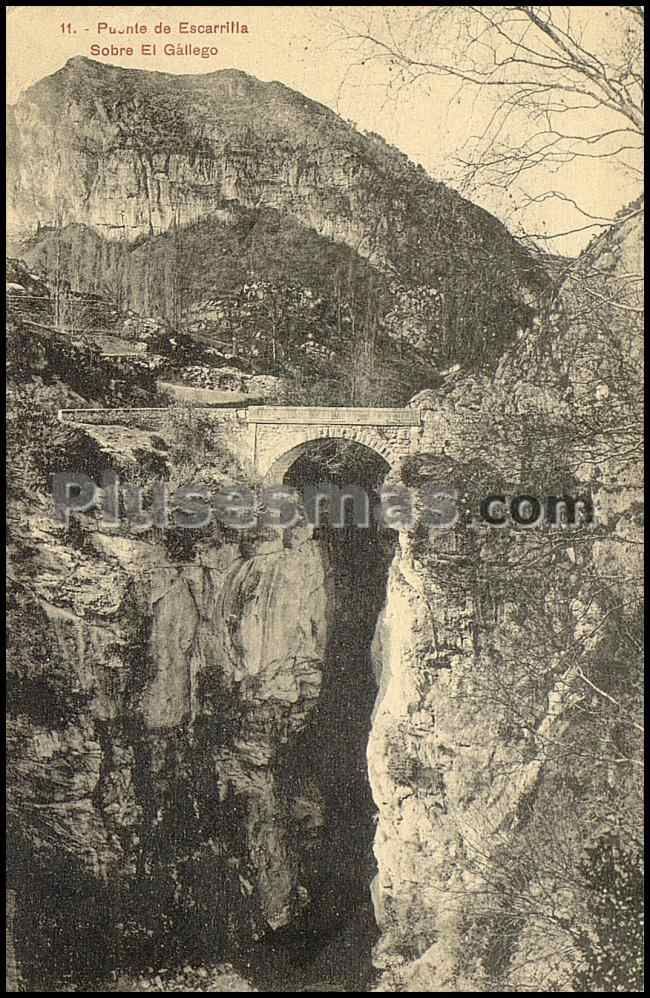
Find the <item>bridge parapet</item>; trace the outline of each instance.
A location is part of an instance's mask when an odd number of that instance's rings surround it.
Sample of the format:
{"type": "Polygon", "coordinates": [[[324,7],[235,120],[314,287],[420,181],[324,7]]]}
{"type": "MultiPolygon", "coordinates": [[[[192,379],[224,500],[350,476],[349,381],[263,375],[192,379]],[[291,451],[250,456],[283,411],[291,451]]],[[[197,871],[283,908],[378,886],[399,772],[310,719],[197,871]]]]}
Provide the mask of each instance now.
{"type": "Polygon", "coordinates": [[[251,406],[244,408],[205,406],[184,407],[136,407],[65,409],[59,411],[59,420],[66,423],[83,423],[95,425],[128,425],[135,426],[148,421],[159,424],[169,418],[191,418],[192,414],[220,421],[240,420],[253,424],[288,426],[299,425],[395,427],[419,427],[423,423],[420,411],[416,409],[398,408],[251,406]]]}
{"type": "Polygon", "coordinates": [[[412,427],[421,425],[421,415],[418,409],[394,408],[317,407],[250,406],[245,410],[248,423],[287,425],[329,425],[389,427],[412,427]]]}

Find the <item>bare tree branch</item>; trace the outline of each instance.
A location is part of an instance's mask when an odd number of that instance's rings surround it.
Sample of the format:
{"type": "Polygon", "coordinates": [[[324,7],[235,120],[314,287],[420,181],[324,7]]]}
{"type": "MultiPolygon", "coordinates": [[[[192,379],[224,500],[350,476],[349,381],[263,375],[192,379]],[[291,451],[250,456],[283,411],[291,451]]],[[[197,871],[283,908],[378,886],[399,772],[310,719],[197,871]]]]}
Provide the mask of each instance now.
{"type": "MultiPolygon", "coordinates": [[[[387,91],[395,97],[409,84],[455,80],[485,103],[496,102],[481,134],[469,137],[457,162],[472,189],[510,190],[528,174],[555,173],[583,159],[619,161],[630,177],[637,173],[635,164],[642,151],[643,124],[643,8],[635,5],[607,8],[608,36],[589,30],[589,17],[578,8],[534,5],[489,6],[484,5],[403,8],[356,8],[338,17],[338,35],[354,48],[357,69],[382,64],[388,71],[387,91]]],[[[528,194],[527,208],[534,204],[535,187],[528,194]]],[[[564,235],[581,229],[569,228],[564,235]]]]}

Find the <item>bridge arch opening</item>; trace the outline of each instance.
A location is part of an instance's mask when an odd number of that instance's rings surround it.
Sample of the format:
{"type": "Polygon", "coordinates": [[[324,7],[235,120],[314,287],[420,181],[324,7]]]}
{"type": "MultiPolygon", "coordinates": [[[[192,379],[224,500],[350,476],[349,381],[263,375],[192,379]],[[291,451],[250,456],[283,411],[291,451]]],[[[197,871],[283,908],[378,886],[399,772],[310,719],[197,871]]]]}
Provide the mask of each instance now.
{"type": "MultiPolygon", "coordinates": [[[[336,981],[344,985],[337,990],[366,990],[372,971],[372,950],[379,936],[372,901],[372,884],[377,872],[374,850],[377,811],[369,780],[368,746],[379,683],[372,652],[377,623],[385,602],[388,573],[398,534],[383,527],[373,515],[364,527],[355,522],[337,526],[327,521],[315,531],[314,540],[321,548],[329,580],[328,597],[329,639],[324,661],[321,694],[300,735],[292,741],[282,767],[286,799],[317,803],[323,822],[300,875],[310,900],[300,920],[274,934],[268,943],[284,967],[302,962],[306,973],[301,983],[336,981]]],[[[275,480],[300,490],[329,482],[338,487],[355,486],[367,490],[372,502],[379,501],[378,491],[391,467],[389,460],[368,444],[342,438],[316,438],[291,447],[274,465],[283,475],[275,480]]]]}
{"type": "Polygon", "coordinates": [[[350,480],[345,484],[352,484],[355,475],[368,477],[368,472],[375,480],[375,488],[381,483],[391,469],[393,462],[388,445],[367,435],[358,433],[353,436],[343,433],[337,434],[329,433],[310,436],[285,450],[270,460],[264,476],[267,485],[294,484],[291,480],[300,477],[300,470],[308,462],[320,466],[331,474],[339,476],[344,471],[350,480]]]}

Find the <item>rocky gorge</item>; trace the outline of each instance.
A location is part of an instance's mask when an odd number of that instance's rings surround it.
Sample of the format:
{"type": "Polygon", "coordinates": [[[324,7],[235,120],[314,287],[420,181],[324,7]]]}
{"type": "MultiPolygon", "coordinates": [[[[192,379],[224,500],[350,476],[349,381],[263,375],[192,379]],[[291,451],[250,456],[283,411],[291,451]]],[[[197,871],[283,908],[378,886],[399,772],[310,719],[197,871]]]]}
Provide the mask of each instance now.
{"type": "MultiPolygon", "coordinates": [[[[226,952],[239,956],[300,923],[306,941],[339,930],[368,899],[373,821],[364,755],[375,688],[369,661],[373,611],[365,619],[349,594],[359,585],[326,540],[314,539],[306,527],[284,535],[229,537],[217,530],[188,555],[122,530],[106,531],[91,517],[83,517],[71,536],[31,513],[28,532],[33,555],[15,560],[31,579],[17,582],[14,623],[38,617],[48,633],[38,668],[25,648],[16,664],[16,721],[10,741],[16,794],[11,807],[20,829],[12,843],[12,869],[21,884],[16,936],[34,938],[33,910],[41,911],[41,948],[18,952],[30,978],[57,953],[52,969],[66,975],[79,974],[102,940],[107,969],[168,961],[176,950],[206,960],[220,938],[226,952]],[[88,932],[88,951],[77,952],[78,932],[88,932]],[[56,792],[44,800],[37,787],[44,781],[56,792]]],[[[157,453],[146,433],[130,441],[131,454],[157,453]]],[[[355,561],[367,582],[373,558],[355,561]]],[[[109,436],[115,448],[125,446],[118,428],[109,436]]],[[[23,523],[13,536],[19,551],[25,538],[23,523]]],[[[381,582],[366,599],[381,599],[381,582]]]]}
{"type": "MultiPolygon", "coordinates": [[[[224,136],[193,135],[166,80],[127,76],[133,94],[115,102],[117,70],[77,60],[15,109],[14,207],[37,259],[56,204],[65,206],[61,226],[85,226],[84,237],[101,248],[89,258],[93,276],[113,252],[95,231],[122,218],[112,199],[129,195],[130,254],[170,244],[169,178],[187,194],[187,224],[221,225],[209,212],[248,210],[263,189],[272,206],[380,268],[398,265],[385,248],[430,239],[407,266],[432,271],[455,238],[460,258],[508,260],[501,287],[479,265],[464,285],[457,270],[437,275],[466,302],[446,330],[471,322],[476,337],[493,328],[492,305],[511,317],[508,335],[484,361],[436,371],[435,383],[409,398],[423,425],[413,453],[391,469],[367,447],[307,448],[286,475],[294,485],[355,473],[373,494],[383,482],[408,488],[417,515],[400,531],[298,524],[290,530],[234,530],[216,521],[201,531],[144,529],[132,510],[109,528],[100,508],[74,516],[66,529],[53,516],[50,475],[73,467],[98,479],[108,467],[131,485],[257,482],[213,424],[194,416],[190,407],[169,405],[161,427],[62,425],[59,408],[161,405],[155,378],[135,367],[117,373],[95,347],[57,328],[41,333],[20,314],[9,315],[9,884],[15,896],[14,947],[24,990],[178,990],[221,990],[510,991],[640,990],[641,675],[640,298],[642,204],[635,207],[535,297],[537,264],[485,215],[426,179],[418,196],[440,222],[440,241],[404,204],[364,203],[363,168],[333,152],[328,174],[349,171],[331,185],[322,175],[324,153],[318,141],[303,162],[271,140],[261,168],[251,171],[247,151],[214,152],[224,136]],[[590,496],[596,523],[495,529],[475,521],[482,496],[590,496]],[[65,105],[60,181],[42,174],[52,86],[65,105]],[[430,520],[425,500],[432,483],[456,489],[459,519],[446,531],[430,520]],[[143,162],[139,143],[155,97],[170,112],[152,160],[143,162]],[[379,231],[370,251],[368,236],[379,217],[399,239],[379,231]],[[520,273],[515,297],[509,290],[514,259],[520,273]]],[[[240,138],[258,85],[287,144],[324,123],[299,96],[228,73],[209,81],[183,80],[209,104],[215,86],[240,138]]],[[[395,152],[353,137],[357,154],[395,163],[395,152]]],[[[144,301],[146,282],[137,262],[125,272],[144,301]]],[[[331,117],[329,126],[349,137],[349,127],[331,117]]]]}

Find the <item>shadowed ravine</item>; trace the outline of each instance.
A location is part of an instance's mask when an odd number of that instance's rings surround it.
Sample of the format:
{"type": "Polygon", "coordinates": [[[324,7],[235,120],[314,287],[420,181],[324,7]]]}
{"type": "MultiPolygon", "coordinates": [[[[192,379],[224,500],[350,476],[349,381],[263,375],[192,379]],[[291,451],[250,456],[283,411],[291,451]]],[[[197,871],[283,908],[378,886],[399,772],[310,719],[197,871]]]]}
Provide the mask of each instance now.
{"type": "MultiPolygon", "coordinates": [[[[303,842],[301,879],[311,898],[300,919],[267,939],[254,959],[264,990],[365,990],[372,973],[371,954],[378,935],[369,889],[376,872],[373,845],[377,818],[368,777],[367,745],[378,688],[372,661],[372,645],[378,617],[385,600],[387,572],[393,554],[394,534],[376,527],[329,527],[324,521],[316,532],[332,577],[333,606],[331,635],[326,655],[322,694],[298,740],[293,742],[282,767],[287,799],[309,798],[315,787],[322,802],[323,824],[306,849],[303,842]]],[[[298,487],[330,480],[338,484],[355,480],[348,473],[304,456],[290,470],[286,481],[298,487]]],[[[374,457],[357,471],[357,482],[372,495],[386,470],[374,457]]]]}

